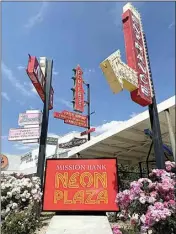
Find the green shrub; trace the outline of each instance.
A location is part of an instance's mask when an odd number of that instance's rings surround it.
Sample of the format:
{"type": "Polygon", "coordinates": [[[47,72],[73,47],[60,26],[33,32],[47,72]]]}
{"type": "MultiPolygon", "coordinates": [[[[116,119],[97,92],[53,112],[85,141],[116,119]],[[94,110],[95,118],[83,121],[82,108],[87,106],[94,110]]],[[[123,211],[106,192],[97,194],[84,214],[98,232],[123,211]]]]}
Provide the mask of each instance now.
{"type": "Polygon", "coordinates": [[[36,208],[35,204],[31,205],[25,210],[20,211],[12,212],[8,215],[2,224],[2,229],[1,227],[2,234],[34,234],[35,231],[38,226],[39,228],[39,218],[37,215],[36,208]]]}
{"type": "Polygon", "coordinates": [[[42,195],[40,187],[40,180],[38,177],[34,177],[28,178],[21,174],[14,174],[12,175],[2,175],[1,182],[1,206],[2,230],[2,234],[34,234],[35,231],[39,224],[39,211],[41,203],[41,199],[42,195]]]}

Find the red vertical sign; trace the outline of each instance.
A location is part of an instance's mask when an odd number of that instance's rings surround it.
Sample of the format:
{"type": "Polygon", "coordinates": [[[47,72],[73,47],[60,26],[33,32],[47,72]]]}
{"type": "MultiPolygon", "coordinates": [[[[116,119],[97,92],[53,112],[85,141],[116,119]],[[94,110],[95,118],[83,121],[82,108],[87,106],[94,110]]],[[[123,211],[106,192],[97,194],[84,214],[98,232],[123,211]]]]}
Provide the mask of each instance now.
{"type": "MultiPolygon", "coordinates": [[[[30,56],[28,62],[27,68],[26,71],[31,81],[39,95],[43,102],[44,102],[45,95],[44,92],[45,78],[42,71],[39,63],[36,57],[34,56],[30,56]]],[[[50,103],[49,108],[50,110],[53,109],[53,101],[54,91],[52,87],[51,86],[50,95],[50,103]]]]}
{"type": "Polygon", "coordinates": [[[74,102],[74,111],[80,112],[80,113],[84,112],[84,97],[83,80],[82,75],[83,73],[80,66],[78,65],[76,68],[76,72],[75,85],[74,102]]]}
{"type": "Polygon", "coordinates": [[[149,73],[146,58],[146,54],[143,33],[142,28],[142,24],[139,13],[136,10],[129,7],[124,12],[122,16],[124,35],[125,39],[125,43],[127,62],[128,66],[138,72],[138,78],[139,88],[131,92],[131,97],[133,101],[141,105],[142,106],[146,106],[152,103],[152,92],[149,73]]]}

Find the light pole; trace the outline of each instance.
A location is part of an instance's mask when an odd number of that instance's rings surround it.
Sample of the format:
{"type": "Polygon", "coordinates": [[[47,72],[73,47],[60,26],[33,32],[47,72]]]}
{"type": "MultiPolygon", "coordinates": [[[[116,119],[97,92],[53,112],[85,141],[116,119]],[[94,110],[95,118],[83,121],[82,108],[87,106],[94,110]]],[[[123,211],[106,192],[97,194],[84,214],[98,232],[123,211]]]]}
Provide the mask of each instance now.
{"type": "Polygon", "coordinates": [[[154,151],[156,162],[157,168],[160,169],[164,169],[165,167],[164,158],[164,154],[162,138],[161,133],[160,125],[158,113],[156,101],[155,94],[154,86],[153,82],[151,69],[147,43],[146,36],[144,33],[144,40],[145,44],[146,54],[148,66],[152,89],[153,91],[152,104],[149,105],[149,112],[151,127],[153,134],[153,139],[154,151]]]}
{"type": "Polygon", "coordinates": [[[48,127],[49,113],[50,95],[52,79],[53,61],[54,60],[46,60],[46,79],[44,88],[45,94],[44,102],[43,113],[41,129],[40,142],[39,149],[39,153],[37,169],[37,176],[40,177],[41,181],[41,190],[43,187],[43,181],[44,169],[46,153],[46,147],[47,135],[48,127]]]}

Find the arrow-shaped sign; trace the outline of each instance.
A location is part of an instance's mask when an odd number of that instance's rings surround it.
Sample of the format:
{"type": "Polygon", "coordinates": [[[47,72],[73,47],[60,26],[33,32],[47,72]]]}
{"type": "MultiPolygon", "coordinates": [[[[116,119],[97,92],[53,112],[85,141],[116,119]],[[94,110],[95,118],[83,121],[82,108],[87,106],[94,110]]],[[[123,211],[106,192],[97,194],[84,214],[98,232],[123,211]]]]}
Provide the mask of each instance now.
{"type": "Polygon", "coordinates": [[[113,93],[118,93],[124,89],[126,89],[131,92],[132,91],[137,89],[138,87],[138,80],[137,73],[131,68],[121,61],[121,58],[120,51],[118,50],[112,54],[101,63],[100,66],[109,84],[111,89],[112,89],[113,93]]]}

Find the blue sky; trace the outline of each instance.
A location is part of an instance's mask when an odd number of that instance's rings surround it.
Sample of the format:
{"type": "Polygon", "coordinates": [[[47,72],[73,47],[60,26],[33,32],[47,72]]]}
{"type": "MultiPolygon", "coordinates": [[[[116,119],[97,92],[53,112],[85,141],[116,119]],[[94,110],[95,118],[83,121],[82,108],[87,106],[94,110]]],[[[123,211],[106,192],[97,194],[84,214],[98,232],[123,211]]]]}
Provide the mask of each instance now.
{"type": "MultiPolygon", "coordinates": [[[[43,105],[41,100],[34,91],[26,74],[25,69],[28,59],[28,53],[37,57],[44,56],[54,59],[53,86],[55,91],[54,98],[54,109],[50,111],[49,128],[48,132],[53,134],[62,135],[71,131],[81,131],[82,129],[63,124],[62,120],[57,120],[53,118],[53,111],[60,111],[64,109],[72,110],[71,105],[72,93],[70,89],[73,85],[72,76],[72,69],[79,63],[84,72],[84,79],[91,84],[91,109],[97,113],[92,116],[92,126],[99,126],[99,132],[109,128],[121,121],[127,120],[135,113],[139,113],[147,109],[131,101],[129,92],[123,91],[117,95],[113,95],[99,67],[100,62],[102,61],[117,49],[121,49],[122,59],[125,62],[124,40],[121,20],[122,8],[125,3],[119,2],[41,2],[2,2],[2,109],[2,151],[6,153],[15,154],[21,154],[30,149],[17,143],[9,142],[7,139],[9,128],[18,128],[18,114],[29,109],[42,109],[43,105]]],[[[174,2],[142,2],[134,4],[142,14],[143,26],[147,37],[154,82],[157,96],[157,103],[161,102],[175,94],[175,70],[174,49],[175,23],[174,2]]]]}

